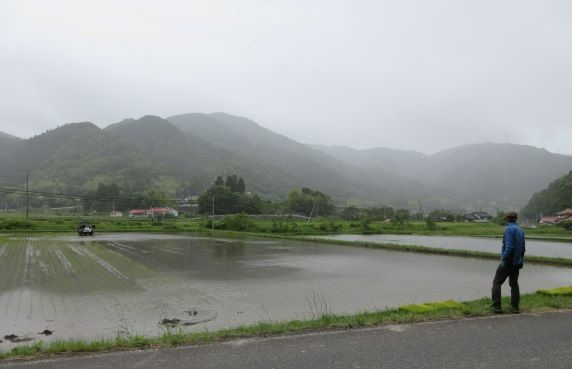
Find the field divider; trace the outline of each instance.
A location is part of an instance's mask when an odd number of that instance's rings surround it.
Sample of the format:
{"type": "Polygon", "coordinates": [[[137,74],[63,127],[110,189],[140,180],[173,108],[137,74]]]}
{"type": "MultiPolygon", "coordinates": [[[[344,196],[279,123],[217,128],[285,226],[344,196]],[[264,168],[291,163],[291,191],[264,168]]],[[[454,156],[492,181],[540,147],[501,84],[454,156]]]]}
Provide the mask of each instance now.
{"type": "MultiPolygon", "coordinates": [[[[406,252],[450,256],[454,256],[468,258],[476,258],[480,259],[497,260],[500,262],[500,246],[499,253],[495,253],[483,251],[456,249],[448,249],[414,245],[408,245],[388,243],[382,243],[363,241],[351,241],[324,239],[304,236],[295,238],[295,239],[319,243],[325,243],[348,246],[377,249],[406,252]]],[[[546,265],[566,267],[572,267],[572,259],[557,257],[538,256],[534,255],[529,255],[525,257],[525,263],[541,264],[546,265]]]]}
{"type": "MultiPolygon", "coordinates": [[[[273,234],[266,234],[251,232],[221,231],[215,231],[214,236],[218,235],[223,236],[248,237],[268,238],[275,239],[291,240],[334,245],[366,248],[415,253],[480,259],[497,260],[500,262],[500,244],[499,247],[499,253],[481,251],[457,249],[448,249],[414,245],[409,245],[390,243],[383,243],[364,241],[332,240],[310,235],[295,235],[273,234]]],[[[572,267],[572,259],[557,257],[553,257],[530,255],[525,256],[525,263],[538,264],[563,267],[572,267]]]]}

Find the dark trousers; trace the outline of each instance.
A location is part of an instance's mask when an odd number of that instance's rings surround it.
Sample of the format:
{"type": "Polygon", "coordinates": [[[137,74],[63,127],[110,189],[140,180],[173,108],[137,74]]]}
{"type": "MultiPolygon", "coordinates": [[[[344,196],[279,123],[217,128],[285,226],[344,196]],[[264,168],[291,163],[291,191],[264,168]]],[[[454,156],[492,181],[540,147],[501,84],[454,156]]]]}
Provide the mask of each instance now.
{"type": "Polygon", "coordinates": [[[492,303],[493,307],[497,308],[501,308],[501,287],[507,278],[509,278],[509,285],[511,289],[511,307],[519,309],[520,293],[518,281],[519,273],[519,267],[512,265],[507,265],[503,267],[499,265],[497,269],[493,280],[492,293],[492,303]]]}

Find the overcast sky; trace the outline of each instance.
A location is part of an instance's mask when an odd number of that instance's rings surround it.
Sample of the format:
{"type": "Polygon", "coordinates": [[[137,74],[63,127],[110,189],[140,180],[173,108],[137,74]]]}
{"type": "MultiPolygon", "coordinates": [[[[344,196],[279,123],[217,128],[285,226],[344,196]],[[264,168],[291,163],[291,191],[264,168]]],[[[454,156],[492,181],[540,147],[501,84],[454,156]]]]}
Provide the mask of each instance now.
{"type": "Polygon", "coordinates": [[[572,155],[572,1],[438,0],[252,0],[126,1],[0,0],[0,131],[26,138],[67,122],[90,121],[102,127],[126,118],[151,114],[165,117],[188,112],[222,112],[248,117],[263,126],[301,142],[367,148],[380,146],[431,153],[458,145],[488,141],[528,144],[572,155]]]}

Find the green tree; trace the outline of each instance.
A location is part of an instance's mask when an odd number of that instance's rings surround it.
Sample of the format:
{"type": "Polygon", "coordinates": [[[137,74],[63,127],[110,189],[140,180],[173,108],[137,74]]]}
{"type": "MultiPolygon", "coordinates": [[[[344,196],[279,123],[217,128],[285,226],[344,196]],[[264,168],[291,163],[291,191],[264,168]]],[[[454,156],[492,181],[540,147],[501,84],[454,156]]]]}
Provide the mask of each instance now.
{"type": "Polygon", "coordinates": [[[235,174],[227,176],[225,183],[225,186],[229,187],[232,192],[240,192],[237,190],[238,184],[238,180],[236,175],[235,174]]]}
{"type": "Polygon", "coordinates": [[[242,213],[238,213],[240,214],[231,215],[224,217],[221,227],[223,229],[237,231],[242,231],[255,230],[256,226],[255,222],[246,214],[242,213]]]}
{"type": "Polygon", "coordinates": [[[397,209],[395,213],[394,218],[394,222],[401,226],[402,226],[406,223],[408,223],[410,218],[410,214],[409,210],[405,209],[397,209]]]}
{"type": "Polygon", "coordinates": [[[230,190],[231,189],[224,185],[214,185],[206,191],[200,196],[198,201],[199,205],[199,212],[203,214],[211,214],[213,207],[213,200],[214,202],[214,214],[230,214],[235,213],[237,199],[237,195],[230,190]]]}
{"type": "Polygon", "coordinates": [[[316,216],[317,214],[326,215],[333,213],[334,207],[332,199],[327,195],[317,190],[313,190],[308,188],[303,188],[301,189],[295,189],[289,192],[287,201],[286,202],[286,207],[287,211],[303,214],[309,216],[316,216]]]}
{"type": "Polygon", "coordinates": [[[225,184],[223,179],[222,176],[217,176],[217,177],[214,183],[215,186],[219,185],[223,185],[225,184]]]}
{"type": "Polygon", "coordinates": [[[221,184],[223,178],[219,176],[213,185],[199,197],[199,212],[203,214],[210,214],[212,211],[214,197],[214,208],[215,214],[234,214],[239,213],[256,214],[260,214],[264,204],[257,194],[246,194],[244,190],[245,186],[244,180],[235,175],[227,176],[227,181],[221,184]]]}
{"type": "Polygon", "coordinates": [[[384,220],[393,218],[395,214],[395,212],[393,208],[389,206],[383,206],[379,207],[374,207],[367,209],[365,209],[365,213],[367,217],[373,221],[384,221],[384,220]]]}
{"type": "Polygon", "coordinates": [[[237,196],[236,211],[249,214],[258,214],[262,213],[263,206],[264,206],[263,202],[257,194],[249,195],[242,193],[238,193],[237,196]]]}
{"type": "Polygon", "coordinates": [[[237,190],[241,193],[245,193],[246,191],[246,187],[244,179],[241,176],[238,180],[237,190]]]}
{"type": "Polygon", "coordinates": [[[225,184],[225,185],[230,188],[232,192],[239,193],[245,193],[245,183],[242,177],[238,177],[238,176],[234,174],[227,177],[225,184]]]}
{"type": "Polygon", "coordinates": [[[116,203],[118,209],[121,203],[117,200],[122,196],[122,192],[118,185],[114,183],[109,184],[99,183],[96,191],[88,193],[89,198],[84,198],[82,205],[84,212],[98,211],[99,212],[109,212],[113,209],[115,201],[116,203]]]}
{"type": "Polygon", "coordinates": [[[553,215],[567,208],[572,208],[572,171],[566,175],[554,181],[545,189],[534,194],[526,206],[522,210],[522,214],[524,218],[535,219],[541,215],[553,215]]]}
{"type": "Polygon", "coordinates": [[[352,205],[349,206],[344,209],[344,215],[345,219],[349,221],[358,220],[360,217],[360,212],[358,208],[352,205]]]}
{"type": "Polygon", "coordinates": [[[425,221],[427,229],[431,230],[432,231],[436,229],[436,226],[434,218],[430,215],[426,217],[425,221]]]}

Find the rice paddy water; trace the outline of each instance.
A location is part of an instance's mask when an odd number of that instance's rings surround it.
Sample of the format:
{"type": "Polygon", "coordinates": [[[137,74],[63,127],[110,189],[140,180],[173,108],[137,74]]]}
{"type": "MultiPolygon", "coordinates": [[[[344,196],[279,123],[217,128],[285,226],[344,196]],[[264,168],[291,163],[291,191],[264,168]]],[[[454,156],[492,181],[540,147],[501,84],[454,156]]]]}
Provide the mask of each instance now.
{"type": "MultiPolygon", "coordinates": [[[[0,350],[7,350],[20,342],[55,339],[112,337],[123,334],[155,335],[170,327],[192,330],[214,329],[271,320],[275,321],[314,317],[322,313],[353,313],[407,304],[450,299],[465,300],[488,296],[496,262],[485,260],[356,248],[299,241],[251,238],[213,238],[194,235],[100,234],[93,237],[20,235],[0,237],[0,341],[0,350]]],[[[527,265],[522,273],[521,286],[523,292],[568,285],[572,279],[572,269],[533,265],[527,265]]]]}

